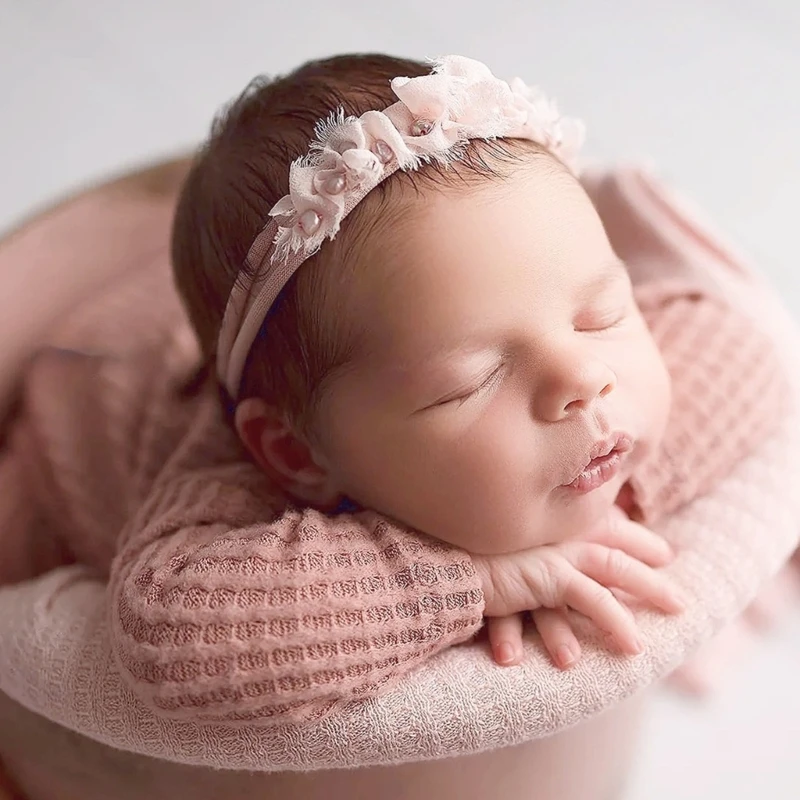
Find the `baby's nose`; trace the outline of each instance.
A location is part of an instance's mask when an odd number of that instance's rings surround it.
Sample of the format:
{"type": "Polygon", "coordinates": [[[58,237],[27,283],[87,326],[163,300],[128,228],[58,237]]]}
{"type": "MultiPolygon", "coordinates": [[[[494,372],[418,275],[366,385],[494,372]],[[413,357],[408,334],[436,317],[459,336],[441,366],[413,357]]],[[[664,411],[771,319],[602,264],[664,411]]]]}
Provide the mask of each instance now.
{"type": "Polygon", "coordinates": [[[569,358],[562,354],[554,358],[540,384],[534,398],[534,410],[537,417],[545,421],[554,422],[588,410],[597,399],[607,396],[616,386],[616,376],[613,370],[603,361],[594,357],[576,356],[569,358]]]}

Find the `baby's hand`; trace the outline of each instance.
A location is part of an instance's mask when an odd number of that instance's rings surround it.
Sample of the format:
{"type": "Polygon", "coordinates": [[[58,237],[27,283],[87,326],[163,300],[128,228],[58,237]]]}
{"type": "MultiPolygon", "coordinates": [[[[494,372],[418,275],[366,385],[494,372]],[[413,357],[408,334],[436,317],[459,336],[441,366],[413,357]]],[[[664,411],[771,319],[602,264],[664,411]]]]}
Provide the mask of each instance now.
{"type": "Polygon", "coordinates": [[[636,625],[632,614],[610,590],[620,589],[667,612],[677,613],[685,609],[679,591],[666,576],[653,568],[668,564],[672,557],[671,549],[663,539],[615,509],[606,524],[584,538],[500,556],[472,556],[484,587],[488,634],[496,662],[505,665],[518,664],[522,656],[522,611],[530,610],[546,648],[557,665],[567,669],[580,658],[580,647],[564,609],[571,608],[583,614],[608,633],[622,651],[633,654],[641,652],[636,625]]]}

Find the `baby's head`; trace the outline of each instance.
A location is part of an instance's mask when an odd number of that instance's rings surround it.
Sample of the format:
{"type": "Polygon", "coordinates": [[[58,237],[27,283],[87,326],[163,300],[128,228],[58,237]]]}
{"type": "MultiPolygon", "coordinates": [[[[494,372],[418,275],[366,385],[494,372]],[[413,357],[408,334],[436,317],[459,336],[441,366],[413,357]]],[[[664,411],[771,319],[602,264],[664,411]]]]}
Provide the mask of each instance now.
{"type": "MultiPolygon", "coordinates": [[[[275,231],[260,239],[266,260],[247,255],[273,208],[289,191],[289,164],[307,153],[317,123],[339,107],[350,117],[385,109],[397,101],[390,79],[428,75],[428,65],[382,56],[352,56],[311,63],[281,80],[255,83],[219,118],[185,185],[176,216],[173,245],[176,279],[208,360],[219,361],[235,411],[236,429],[257,462],[298,502],[332,510],[344,498],[474,552],[506,552],[575,536],[603,517],[633,469],[661,441],[667,414],[670,387],[663,361],[634,302],[627,271],[614,252],[590,199],[559,157],[565,154],[544,135],[461,141],[451,164],[433,162],[395,171],[358,201],[332,240],[318,241],[359,172],[311,170],[307,183],[298,170],[293,201],[279,207],[284,249],[271,246],[275,231]],[[248,287],[258,266],[268,274],[293,260],[302,263],[278,294],[252,342],[245,340],[238,370],[230,338],[243,328],[236,314],[218,341],[232,286],[248,287]],[[311,255],[291,253],[308,242],[311,255]]],[[[415,143],[450,133],[440,107],[421,117],[393,119],[415,143]]],[[[378,158],[369,170],[402,156],[375,144],[399,141],[383,133],[365,143],[378,158]]],[[[503,102],[485,88],[453,100],[468,117],[470,97],[480,104],[503,102]]],[[[436,98],[442,82],[422,85],[422,100],[410,93],[409,105],[436,98]]],[[[334,168],[349,145],[331,141],[340,150],[334,168]]]]}

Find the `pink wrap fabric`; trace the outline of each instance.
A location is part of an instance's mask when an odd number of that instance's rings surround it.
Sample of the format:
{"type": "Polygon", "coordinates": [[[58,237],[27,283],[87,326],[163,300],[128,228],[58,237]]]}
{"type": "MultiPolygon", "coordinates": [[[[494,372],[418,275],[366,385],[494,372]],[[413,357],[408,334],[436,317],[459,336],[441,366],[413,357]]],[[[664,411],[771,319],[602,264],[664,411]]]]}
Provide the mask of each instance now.
{"type": "MultiPolygon", "coordinates": [[[[636,660],[617,658],[595,641],[577,668],[563,674],[550,666],[534,638],[529,641],[525,663],[514,671],[495,668],[482,644],[455,647],[435,657],[392,691],[354,709],[303,728],[180,723],[157,717],[141,705],[120,680],[107,640],[105,586],[84,567],[64,567],[33,581],[0,590],[0,689],[28,708],[74,730],[118,748],[192,764],[255,770],[313,769],[414,761],[479,751],[548,736],[589,717],[661,677],[745,608],[794,551],[800,526],[800,501],[785,489],[800,480],[800,423],[795,412],[711,494],[692,502],[659,527],[681,552],[671,571],[695,600],[688,613],[676,619],[643,612],[639,616],[648,652],[636,660]]],[[[710,285],[746,310],[779,343],[796,390],[799,378],[795,354],[800,336],[768,285],[695,224],[652,178],[633,169],[589,176],[586,181],[616,246],[630,265],[635,279],[649,269],[710,285]],[[662,258],[636,259],[638,236],[644,231],[658,231],[671,242],[662,258]]],[[[1,363],[8,386],[25,355],[25,343],[34,346],[39,334],[70,304],[63,299],[73,290],[72,277],[59,273],[57,259],[36,262],[27,288],[47,281],[46,302],[25,306],[25,299],[41,299],[18,285],[13,350],[1,363]],[[36,331],[26,329],[26,319],[35,319],[36,331]]],[[[165,246],[169,209],[154,210],[145,204],[127,211],[142,218],[133,249],[141,259],[165,246]]],[[[63,346],[80,339],[80,331],[62,328],[57,338],[63,346]]],[[[103,288],[102,270],[82,284],[84,290],[103,288]]],[[[2,541],[13,541],[13,532],[5,531],[2,541]]]]}

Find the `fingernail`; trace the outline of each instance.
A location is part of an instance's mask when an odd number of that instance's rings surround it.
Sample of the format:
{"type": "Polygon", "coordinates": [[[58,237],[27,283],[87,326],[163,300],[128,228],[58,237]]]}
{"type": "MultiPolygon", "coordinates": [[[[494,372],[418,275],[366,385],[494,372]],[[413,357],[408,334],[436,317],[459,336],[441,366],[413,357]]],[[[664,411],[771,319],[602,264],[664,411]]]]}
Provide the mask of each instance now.
{"type": "Polygon", "coordinates": [[[511,665],[515,660],[515,651],[513,646],[508,642],[502,642],[496,647],[495,654],[496,660],[503,665],[511,665]]]}
{"type": "Polygon", "coordinates": [[[557,648],[556,654],[556,658],[560,666],[565,669],[570,667],[575,663],[576,658],[571,648],[566,645],[562,645],[557,648]]]}

